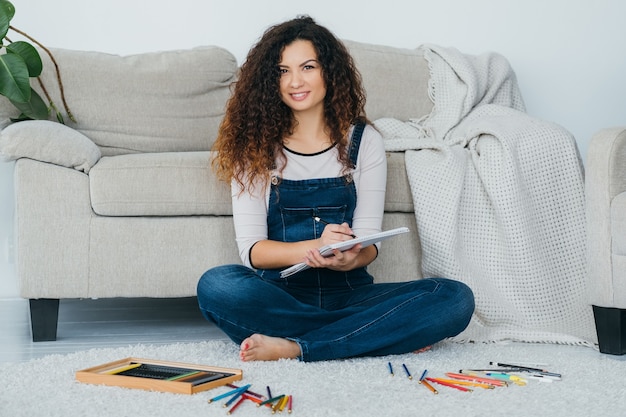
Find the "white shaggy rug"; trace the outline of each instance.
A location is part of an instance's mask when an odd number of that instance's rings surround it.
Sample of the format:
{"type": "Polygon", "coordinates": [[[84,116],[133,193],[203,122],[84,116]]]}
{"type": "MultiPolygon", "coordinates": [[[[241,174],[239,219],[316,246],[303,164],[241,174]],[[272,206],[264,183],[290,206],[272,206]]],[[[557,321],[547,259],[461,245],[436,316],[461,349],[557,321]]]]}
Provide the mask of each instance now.
{"type": "MultiPolygon", "coordinates": [[[[0,365],[0,416],[15,417],[61,416],[138,417],[226,416],[228,410],[221,401],[209,404],[207,400],[230,389],[223,387],[193,395],[183,395],[86,384],[75,381],[75,371],[128,357],[174,361],[243,369],[244,378],[238,384],[252,384],[251,390],[265,394],[268,385],[275,394],[289,394],[293,396],[293,417],[340,416],[376,417],[399,416],[551,416],[591,416],[616,417],[626,415],[626,358],[606,355],[588,347],[544,344],[458,344],[445,341],[426,353],[315,363],[303,363],[293,360],[270,362],[242,363],[238,360],[237,349],[233,342],[221,341],[157,346],[138,345],[119,348],[96,349],[65,355],[53,355],[27,362],[0,365]],[[427,368],[429,376],[440,377],[460,369],[489,367],[489,361],[545,364],[549,370],[563,374],[563,380],[550,383],[530,380],[526,386],[512,386],[487,390],[478,387],[471,394],[438,385],[438,396],[405,375],[402,363],[417,377],[427,368]],[[394,366],[395,376],[389,374],[388,361],[394,366]]],[[[232,413],[236,417],[271,415],[271,410],[246,401],[232,413]]]]}

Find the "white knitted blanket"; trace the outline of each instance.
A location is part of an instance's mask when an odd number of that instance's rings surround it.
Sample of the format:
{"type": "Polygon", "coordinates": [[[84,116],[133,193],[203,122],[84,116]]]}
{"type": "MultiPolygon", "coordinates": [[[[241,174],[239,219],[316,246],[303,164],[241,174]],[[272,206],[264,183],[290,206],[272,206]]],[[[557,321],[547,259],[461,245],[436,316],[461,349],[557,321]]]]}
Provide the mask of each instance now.
{"type": "Polygon", "coordinates": [[[405,122],[387,118],[374,121],[385,139],[387,151],[404,151],[423,255],[423,276],[449,277],[464,282],[474,290],[477,310],[468,328],[454,340],[491,342],[509,340],[593,345],[597,341],[591,308],[586,299],[586,243],[583,170],[574,139],[571,134],[559,126],[533,118],[526,114],[515,76],[507,61],[498,54],[470,56],[453,49],[426,44],[423,48],[431,70],[430,95],[434,103],[433,112],[424,119],[405,122]]]}

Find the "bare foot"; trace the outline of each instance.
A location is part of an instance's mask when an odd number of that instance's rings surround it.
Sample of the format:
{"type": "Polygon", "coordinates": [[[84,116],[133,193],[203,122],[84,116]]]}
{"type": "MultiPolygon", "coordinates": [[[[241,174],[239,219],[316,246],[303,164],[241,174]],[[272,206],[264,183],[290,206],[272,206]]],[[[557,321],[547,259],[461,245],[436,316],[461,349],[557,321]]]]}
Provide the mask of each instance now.
{"type": "Polygon", "coordinates": [[[416,350],[413,353],[417,354],[422,353],[428,351],[433,347],[431,346],[426,346],[426,347],[416,350]]]}
{"type": "Polygon", "coordinates": [[[259,334],[254,334],[242,342],[240,348],[240,357],[242,361],[266,361],[277,360],[282,358],[291,359],[297,358],[301,353],[299,345],[295,342],[287,339],[267,336],[259,334]]]}

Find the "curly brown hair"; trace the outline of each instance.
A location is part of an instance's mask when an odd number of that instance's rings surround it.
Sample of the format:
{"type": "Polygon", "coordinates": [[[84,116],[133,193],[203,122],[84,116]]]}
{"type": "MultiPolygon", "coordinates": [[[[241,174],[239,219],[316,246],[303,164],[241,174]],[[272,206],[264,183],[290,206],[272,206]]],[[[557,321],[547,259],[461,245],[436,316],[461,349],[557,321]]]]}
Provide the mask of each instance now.
{"type": "Polygon", "coordinates": [[[231,86],[232,94],[227,104],[225,116],[221,124],[213,150],[217,152],[212,162],[213,167],[219,179],[229,182],[236,179],[242,190],[251,191],[258,181],[266,187],[272,169],[282,170],[286,159],[282,144],[283,138],[292,134],[296,122],[292,111],[281,99],[279,91],[280,74],[279,65],[284,48],[296,40],[306,40],[312,43],[317,54],[326,88],[324,103],[324,116],[330,139],[338,148],[339,159],[346,170],[350,167],[347,149],[349,127],[358,121],[367,121],[365,114],[365,93],[360,75],[348,50],[328,29],[319,25],[309,16],[299,16],[296,18],[269,28],[249,52],[236,81],[231,86]]]}

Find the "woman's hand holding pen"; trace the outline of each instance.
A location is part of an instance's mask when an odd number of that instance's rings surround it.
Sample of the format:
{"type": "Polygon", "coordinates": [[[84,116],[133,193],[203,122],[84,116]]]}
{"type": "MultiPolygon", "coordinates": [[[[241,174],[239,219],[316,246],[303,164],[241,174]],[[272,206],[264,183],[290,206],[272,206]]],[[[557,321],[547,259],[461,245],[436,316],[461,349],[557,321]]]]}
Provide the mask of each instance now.
{"type": "MultiPolygon", "coordinates": [[[[357,259],[361,251],[362,245],[358,244],[349,250],[342,252],[338,250],[333,251],[334,256],[324,257],[320,254],[319,249],[312,249],[308,250],[304,261],[310,266],[314,268],[326,268],[341,271],[347,271],[353,269],[358,266],[357,259]]],[[[355,236],[351,229],[347,223],[337,224],[327,224],[320,238],[320,247],[334,243],[353,239],[355,236]]]]}
{"type": "Polygon", "coordinates": [[[345,223],[339,224],[331,224],[327,223],[324,229],[320,238],[321,246],[327,245],[356,238],[356,236],[351,229],[348,224],[344,222],[345,223]]]}

